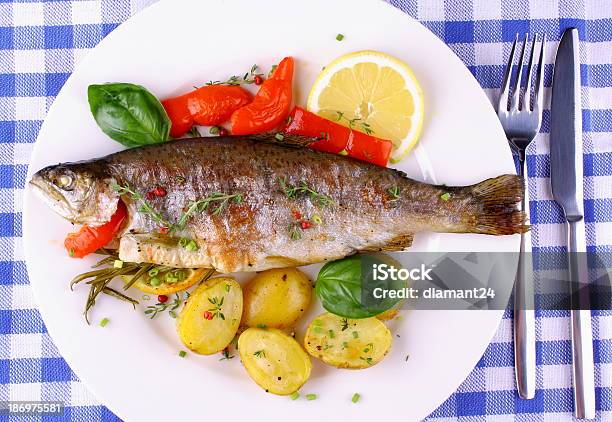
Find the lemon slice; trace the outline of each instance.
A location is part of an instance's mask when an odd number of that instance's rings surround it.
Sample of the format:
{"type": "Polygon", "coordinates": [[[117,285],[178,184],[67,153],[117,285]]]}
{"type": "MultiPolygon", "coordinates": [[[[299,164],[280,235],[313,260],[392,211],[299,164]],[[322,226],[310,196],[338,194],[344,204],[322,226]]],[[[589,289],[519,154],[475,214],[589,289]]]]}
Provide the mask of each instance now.
{"type": "MultiPolygon", "coordinates": [[[[203,279],[210,270],[210,269],[189,269],[178,269],[170,270],[170,272],[181,271],[182,273],[180,280],[174,281],[172,283],[165,281],[163,272],[158,279],[163,280],[160,285],[154,286],[151,283],[151,277],[147,274],[145,274],[135,281],[132,286],[145,293],[160,295],[168,295],[187,289],[203,279]]],[[[133,275],[122,275],[121,278],[126,284],[132,280],[133,275]]]]}
{"type": "Polygon", "coordinates": [[[395,146],[390,160],[395,163],[401,160],[414,147],[420,136],[424,113],[424,102],[421,88],[412,71],[405,63],[389,55],[374,51],[360,51],[339,57],[326,67],[316,80],[310,92],[307,104],[309,111],[359,131],[366,132],[368,128],[372,130],[374,136],[392,141],[395,146]]]}

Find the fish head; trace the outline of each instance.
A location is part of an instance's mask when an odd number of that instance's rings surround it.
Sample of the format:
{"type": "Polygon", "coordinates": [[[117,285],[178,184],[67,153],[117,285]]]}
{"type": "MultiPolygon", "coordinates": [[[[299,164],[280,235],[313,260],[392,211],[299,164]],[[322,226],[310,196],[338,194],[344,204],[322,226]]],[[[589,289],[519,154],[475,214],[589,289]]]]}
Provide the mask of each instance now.
{"type": "Polygon", "coordinates": [[[49,166],[42,169],[34,174],[29,183],[35,192],[59,215],[74,223],[98,226],[109,221],[116,210],[119,197],[118,193],[113,190],[112,186],[116,184],[115,180],[106,174],[96,163],[84,162],[80,163],[68,163],[49,166]]]}

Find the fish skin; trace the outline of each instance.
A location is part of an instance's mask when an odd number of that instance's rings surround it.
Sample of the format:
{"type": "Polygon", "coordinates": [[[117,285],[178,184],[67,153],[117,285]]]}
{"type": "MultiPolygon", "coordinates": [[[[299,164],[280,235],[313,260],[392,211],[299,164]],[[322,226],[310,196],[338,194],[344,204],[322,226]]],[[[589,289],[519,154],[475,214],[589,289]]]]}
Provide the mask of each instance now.
{"type": "MultiPolygon", "coordinates": [[[[224,210],[215,216],[210,208],[194,214],[187,223],[185,229],[172,235],[194,239],[198,246],[198,251],[189,251],[172,241],[160,243],[159,225],[149,214],[138,212],[139,205],[128,194],[121,197],[128,207],[129,219],[120,237],[119,257],[125,262],[148,262],[176,267],[211,267],[220,272],[257,271],[269,268],[303,265],[337,259],[364,250],[400,250],[410,245],[414,233],[424,231],[467,233],[509,234],[525,231],[524,216],[516,207],[524,192],[518,176],[506,175],[468,187],[433,186],[409,179],[401,172],[337,155],[323,153],[290,145],[279,145],[272,135],[262,137],[231,137],[178,140],[123,151],[92,161],[48,167],[37,173],[31,181],[44,193],[43,183],[49,184],[48,172],[66,169],[79,180],[87,179],[89,183],[79,182],[79,186],[99,186],[116,184],[126,186],[143,195],[157,187],[163,187],[168,195],[147,201],[170,223],[178,222],[189,204],[217,192],[242,195],[242,203],[229,202],[224,210]],[[325,207],[305,195],[292,200],[281,190],[281,178],[293,186],[305,182],[317,193],[331,197],[334,203],[325,207]],[[293,240],[290,235],[290,227],[298,223],[293,213],[297,211],[305,218],[319,217],[322,223],[305,230],[298,229],[301,238],[293,240]],[[395,200],[388,190],[396,186],[401,194],[395,200]],[[450,200],[441,199],[448,191],[450,200]]],[[[113,190],[98,188],[95,198],[103,205],[98,214],[106,215],[115,208],[118,196],[113,190]]],[[[64,211],[63,216],[74,221],[83,221],[78,215],[67,215],[64,211]]]]}

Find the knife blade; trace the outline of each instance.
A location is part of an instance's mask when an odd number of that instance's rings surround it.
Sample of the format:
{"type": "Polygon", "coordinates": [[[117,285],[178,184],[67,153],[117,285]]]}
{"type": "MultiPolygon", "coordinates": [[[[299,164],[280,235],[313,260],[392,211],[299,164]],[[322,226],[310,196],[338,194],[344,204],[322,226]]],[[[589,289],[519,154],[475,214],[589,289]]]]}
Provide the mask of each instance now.
{"type": "MultiPolygon", "coordinates": [[[[566,237],[568,252],[568,273],[572,293],[580,291],[580,305],[572,301],[571,324],[574,395],[574,414],[579,419],[591,419],[595,417],[595,403],[594,370],[591,317],[590,311],[587,306],[588,295],[585,295],[586,289],[579,290],[588,283],[588,270],[585,257],[586,247],[583,214],[583,171],[581,85],[578,30],[572,27],[564,32],[558,47],[554,68],[552,94],[550,144],[552,198],[562,207],[566,223],[566,237]]],[[[577,296],[572,295],[572,300],[577,296]]]]}

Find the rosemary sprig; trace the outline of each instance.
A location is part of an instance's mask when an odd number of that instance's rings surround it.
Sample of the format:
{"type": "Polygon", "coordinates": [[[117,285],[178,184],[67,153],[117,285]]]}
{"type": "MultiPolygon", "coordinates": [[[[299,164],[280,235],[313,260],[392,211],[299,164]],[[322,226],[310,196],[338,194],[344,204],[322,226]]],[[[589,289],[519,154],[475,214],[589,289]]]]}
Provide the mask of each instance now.
{"type": "Polygon", "coordinates": [[[210,81],[205,84],[208,85],[233,85],[250,84],[254,84],[256,76],[262,77],[263,73],[257,73],[258,67],[255,63],[248,72],[241,76],[235,76],[237,75],[232,76],[225,81],[210,81]]]}
{"type": "Polygon", "coordinates": [[[343,120],[347,122],[351,130],[358,124],[362,131],[371,136],[374,132],[369,123],[365,122],[360,118],[356,118],[350,119],[343,114],[345,113],[336,110],[337,116],[335,120],[339,122],[343,120]]]}
{"type": "Polygon", "coordinates": [[[115,184],[112,184],[112,189],[120,195],[124,195],[128,194],[131,198],[131,199],[140,204],[138,211],[150,215],[153,220],[163,227],[170,227],[173,225],[167,221],[162,215],[162,214],[155,210],[151,204],[147,201],[145,199],[140,193],[133,190],[127,185],[123,186],[115,184]]]}
{"type": "Polygon", "coordinates": [[[230,347],[225,347],[227,348],[223,349],[222,354],[223,357],[219,359],[221,361],[226,360],[230,360],[234,358],[235,357],[234,355],[230,355],[229,348],[230,347]]]}
{"type": "Polygon", "coordinates": [[[303,195],[308,195],[313,203],[315,203],[323,207],[333,205],[334,201],[330,196],[318,193],[318,192],[308,185],[306,181],[299,182],[298,185],[289,184],[286,178],[279,178],[278,181],[282,192],[290,199],[296,199],[303,195]]]}
{"type": "MultiPolygon", "coordinates": [[[[122,275],[133,274],[137,269],[140,264],[130,263],[124,263],[123,268],[117,268],[113,267],[107,268],[103,268],[87,272],[74,277],[70,284],[71,291],[75,285],[84,282],[91,287],[86,301],[84,313],[86,322],[90,325],[89,315],[89,311],[95,304],[100,294],[105,294],[130,303],[134,306],[140,302],[111,288],[109,284],[114,278],[122,275]]],[[[95,267],[109,264],[119,257],[115,254],[102,259],[95,267]]],[[[107,250],[100,253],[109,253],[107,250]]]]}
{"type": "Polygon", "coordinates": [[[243,197],[241,193],[229,194],[218,192],[214,192],[206,197],[189,203],[187,210],[183,213],[176,224],[171,227],[175,230],[182,230],[191,216],[196,212],[201,212],[205,210],[213,203],[218,202],[217,206],[212,210],[212,215],[218,215],[226,208],[230,201],[239,204],[243,201],[243,197]]]}
{"type": "Polygon", "coordinates": [[[221,311],[222,311],[222,306],[224,301],[224,297],[221,297],[221,299],[216,298],[218,297],[214,297],[212,298],[208,298],[208,300],[213,306],[214,307],[210,309],[207,311],[212,312],[212,318],[218,317],[219,318],[223,320],[225,320],[225,316],[224,315],[221,311]]]}
{"type": "Polygon", "coordinates": [[[187,135],[191,137],[198,138],[203,137],[196,126],[193,126],[187,134],[187,135]]]}

